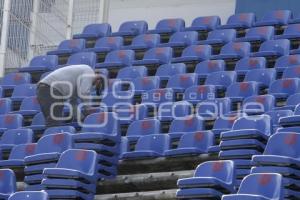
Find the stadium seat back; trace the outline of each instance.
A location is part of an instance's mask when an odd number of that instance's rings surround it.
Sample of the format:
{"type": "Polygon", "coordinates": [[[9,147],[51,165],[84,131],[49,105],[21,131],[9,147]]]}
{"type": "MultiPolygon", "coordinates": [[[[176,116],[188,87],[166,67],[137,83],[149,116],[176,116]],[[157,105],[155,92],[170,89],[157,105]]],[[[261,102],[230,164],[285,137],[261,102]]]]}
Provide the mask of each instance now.
{"type": "Polygon", "coordinates": [[[14,129],[19,128],[23,126],[23,119],[22,115],[18,114],[8,114],[4,115],[0,115],[0,126],[1,128],[14,129]]]}
{"type": "Polygon", "coordinates": [[[276,71],[273,69],[252,69],[254,70],[249,70],[246,75],[244,81],[247,82],[251,81],[256,82],[262,84],[267,87],[274,81],[276,80],[276,71]]]}
{"type": "Polygon", "coordinates": [[[68,59],[67,64],[70,65],[87,65],[93,68],[95,67],[97,57],[95,53],[93,52],[80,52],[78,53],[72,54],[68,59]]]}
{"type": "Polygon", "coordinates": [[[157,76],[148,76],[144,77],[139,77],[133,80],[134,90],[141,91],[147,91],[159,88],[160,86],[160,78],[157,76]]]}
{"type": "Polygon", "coordinates": [[[255,96],[246,97],[248,98],[244,99],[243,104],[244,107],[243,108],[248,110],[263,109],[262,112],[264,113],[271,110],[275,107],[275,97],[271,95],[257,95],[259,96],[253,95],[255,96]]]}
{"type": "Polygon", "coordinates": [[[171,18],[173,19],[169,18],[171,19],[163,19],[158,22],[155,29],[158,30],[166,30],[166,29],[171,31],[172,32],[182,31],[184,29],[185,25],[185,21],[183,19],[177,18],[171,18]]]}
{"type": "Polygon", "coordinates": [[[246,57],[244,58],[243,58],[238,61],[237,62],[235,67],[235,71],[239,72],[239,71],[243,72],[246,71],[250,71],[256,69],[261,69],[265,68],[266,64],[266,59],[263,57],[246,57]]]}
{"type": "Polygon", "coordinates": [[[230,54],[237,55],[243,57],[248,56],[251,51],[251,47],[250,43],[246,42],[230,42],[226,44],[222,47],[220,54],[221,54],[228,55],[226,54],[232,55],[230,54]]]}
{"type": "Polygon", "coordinates": [[[273,11],[268,11],[263,17],[260,21],[266,22],[271,21],[275,21],[279,24],[287,24],[289,19],[291,18],[292,14],[290,10],[271,10],[273,11]]]}
{"type": "Polygon", "coordinates": [[[12,103],[11,99],[7,98],[1,98],[0,101],[0,114],[3,115],[1,114],[6,114],[10,112],[12,108],[12,103]]]}
{"type": "Polygon", "coordinates": [[[258,37],[259,39],[264,41],[267,40],[273,39],[274,34],[275,30],[273,26],[265,26],[263,27],[256,27],[250,28],[248,32],[246,34],[246,38],[256,38],[258,37]]]}
{"type": "Polygon", "coordinates": [[[192,86],[186,89],[184,93],[184,100],[189,101],[189,100],[194,101],[198,101],[210,99],[214,99],[215,97],[216,90],[214,86],[208,85],[202,85],[198,86],[198,85],[196,86],[192,86]]]}
{"type": "Polygon", "coordinates": [[[142,135],[142,136],[154,134],[159,134],[160,132],[160,121],[155,119],[145,119],[143,120],[137,120],[132,122],[129,126],[127,130],[127,136],[142,135]]]}
{"type": "Polygon", "coordinates": [[[147,68],[144,66],[136,66],[132,67],[126,67],[119,70],[117,77],[117,79],[126,80],[132,80],[136,78],[141,77],[147,76],[147,68]]]}
{"type": "Polygon", "coordinates": [[[187,73],[189,74],[178,74],[171,76],[167,84],[167,88],[183,88],[185,89],[192,86],[197,85],[198,80],[197,78],[197,74],[191,73],[187,73]]]}
{"type": "Polygon", "coordinates": [[[23,160],[25,157],[33,155],[36,153],[36,143],[29,143],[25,144],[21,144],[14,147],[11,152],[9,156],[9,160],[18,159],[23,160]]]}
{"type": "Polygon", "coordinates": [[[208,76],[205,82],[205,85],[218,85],[222,86],[227,87],[233,83],[235,82],[237,77],[236,72],[232,71],[217,71],[219,72],[214,72],[208,75],[208,76]]]}
{"type": "Polygon", "coordinates": [[[173,55],[173,49],[169,47],[156,47],[158,48],[153,48],[146,51],[144,55],[143,59],[157,59],[166,64],[167,63],[169,63],[173,55]]]}
{"type": "Polygon", "coordinates": [[[36,96],[36,85],[34,84],[20,84],[22,85],[17,85],[14,89],[13,94],[12,92],[12,97],[23,97],[36,96]]]}
{"type": "Polygon", "coordinates": [[[256,116],[251,116],[241,117],[236,120],[233,125],[233,130],[253,129],[257,130],[264,134],[268,136],[270,136],[272,132],[271,131],[271,120],[270,116],[266,115],[260,115],[256,116]]]}
{"type": "Polygon", "coordinates": [[[76,129],[72,126],[59,126],[55,127],[52,127],[48,128],[44,131],[43,136],[54,134],[63,133],[68,133],[72,134],[76,132],[76,129]]]}
{"type": "Polygon", "coordinates": [[[141,137],[137,142],[135,150],[142,151],[147,151],[151,150],[156,152],[160,154],[162,154],[167,150],[170,148],[170,139],[169,135],[163,134],[157,134],[153,135],[149,135],[141,137]]]}
{"type": "Polygon", "coordinates": [[[39,67],[43,66],[48,68],[49,70],[53,70],[57,67],[58,63],[58,57],[55,55],[44,55],[40,56],[36,56],[30,60],[29,67],[39,67]]]}
{"type": "Polygon", "coordinates": [[[232,29],[220,29],[218,30],[214,30],[208,33],[207,41],[208,40],[221,40],[225,43],[229,42],[236,38],[236,30],[232,29]]]}
{"type": "Polygon", "coordinates": [[[115,36],[117,37],[107,37],[99,38],[96,42],[94,47],[96,48],[100,47],[98,48],[109,48],[111,50],[115,50],[120,49],[120,48],[123,44],[123,38],[121,37],[115,36]]]}
{"type": "Polygon", "coordinates": [[[198,33],[195,31],[187,31],[183,32],[176,32],[170,36],[169,43],[182,43],[186,46],[188,46],[194,44],[198,39],[198,33]]]}
{"type": "Polygon", "coordinates": [[[30,143],[33,141],[33,133],[31,129],[12,129],[4,132],[1,138],[1,144],[14,144],[16,145],[30,143]]]}
{"type": "Polygon", "coordinates": [[[32,97],[28,97],[24,98],[21,104],[20,109],[21,110],[33,110],[40,111],[41,109],[39,103],[37,99],[38,98],[34,96],[32,97]]]}
{"type": "Polygon", "coordinates": [[[186,65],[183,63],[176,63],[172,64],[164,64],[158,67],[156,72],[156,76],[163,77],[170,77],[177,74],[181,74],[186,73],[186,65]]]}
{"type": "Polygon", "coordinates": [[[300,55],[294,54],[296,55],[288,55],[280,57],[276,60],[275,67],[275,69],[285,68],[297,65],[300,65],[300,55]]]}
{"type": "Polygon", "coordinates": [[[130,66],[132,61],[134,60],[134,51],[130,50],[116,50],[108,53],[105,58],[105,63],[121,63],[127,66],[130,66]]]}
{"type": "Polygon", "coordinates": [[[160,42],[160,35],[158,34],[143,34],[136,36],[132,41],[131,46],[139,46],[143,47],[152,48],[156,47],[160,42]]]}
{"type": "Polygon", "coordinates": [[[16,184],[16,179],[14,171],[13,171],[10,169],[0,169],[0,193],[8,195],[13,193],[17,191],[16,184]]]}
{"type": "Polygon", "coordinates": [[[181,136],[178,146],[178,148],[184,148],[195,147],[199,149],[203,150],[203,152],[207,152],[208,148],[214,144],[214,134],[210,131],[199,131],[191,133],[186,133],[181,136]]]}
{"type": "Polygon", "coordinates": [[[203,61],[197,64],[195,69],[195,73],[201,75],[208,75],[214,72],[220,71],[224,71],[225,67],[225,61],[223,60],[205,60],[207,61],[203,61]]]}
{"type": "Polygon", "coordinates": [[[96,36],[97,37],[103,37],[107,36],[111,34],[111,28],[110,24],[106,23],[102,23],[100,24],[90,24],[84,27],[83,31],[81,32],[84,34],[91,34],[96,36]]]}
{"type": "Polygon", "coordinates": [[[28,73],[21,73],[13,72],[15,73],[10,73],[4,76],[2,80],[1,79],[1,83],[0,85],[17,85],[29,83],[31,82],[31,75],[28,73]]]}
{"type": "Polygon", "coordinates": [[[207,16],[203,17],[199,17],[195,18],[192,22],[191,27],[204,27],[208,29],[208,30],[212,30],[216,28],[216,27],[220,25],[221,21],[219,16],[207,16]]]}
{"type": "Polygon", "coordinates": [[[211,53],[212,49],[210,45],[190,45],[184,49],[182,53],[182,57],[186,57],[193,56],[200,58],[203,60],[208,60],[211,55],[211,53]]]}
{"type": "Polygon", "coordinates": [[[158,104],[166,102],[173,102],[175,99],[175,94],[172,88],[166,88],[162,89],[156,89],[148,91],[147,92],[143,94],[142,99],[142,103],[153,103],[158,104]]]}
{"type": "Polygon", "coordinates": [[[49,198],[47,193],[43,191],[24,191],[20,192],[17,192],[10,196],[9,199],[10,200],[18,200],[22,199],[31,200],[48,200],[49,198]]]}
{"type": "Polygon", "coordinates": [[[66,133],[57,133],[59,134],[54,134],[43,136],[37,143],[36,153],[38,154],[45,153],[61,153],[68,149],[72,148],[73,144],[72,137],[70,134],[66,133]]]}
{"type": "Polygon", "coordinates": [[[226,93],[226,97],[240,97],[245,98],[253,95],[257,95],[259,90],[258,86],[256,82],[240,82],[238,83],[234,83],[227,88],[226,93]]]}
{"type": "Polygon", "coordinates": [[[255,14],[253,13],[239,13],[237,14],[231,15],[228,19],[226,24],[229,25],[239,25],[247,27],[251,27],[252,26],[254,21],[255,21],[255,14]]]}
{"type": "Polygon", "coordinates": [[[148,25],[146,21],[142,21],[142,20],[140,21],[128,21],[121,24],[119,28],[118,32],[131,32],[135,35],[137,35],[145,33],[148,29],[148,25]]]}
{"type": "Polygon", "coordinates": [[[282,117],[290,116],[294,114],[293,113],[291,110],[274,110],[272,111],[266,112],[265,114],[270,116],[272,121],[273,125],[279,125],[279,119],[282,117]]]}
{"type": "Polygon", "coordinates": [[[228,114],[231,110],[231,100],[228,98],[217,98],[215,99],[209,99],[201,102],[197,104],[197,111],[196,111],[199,116],[211,118],[217,118],[218,116],[222,116],[228,114]]]}
{"type": "Polygon", "coordinates": [[[265,52],[272,51],[276,52],[280,55],[288,55],[290,50],[290,41],[286,39],[281,39],[277,40],[269,40],[262,43],[259,49],[259,51],[267,51],[265,52]]]}
{"type": "Polygon", "coordinates": [[[287,78],[300,78],[300,65],[296,65],[298,66],[289,67],[284,70],[282,78],[284,79],[287,78]]]}
{"type": "Polygon", "coordinates": [[[171,124],[169,132],[173,133],[174,132],[194,132],[202,130],[204,130],[204,123],[202,119],[202,118],[195,116],[188,116],[183,119],[174,119],[171,124]]]}
{"type": "Polygon", "coordinates": [[[85,40],[83,39],[73,39],[69,40],[65,40],[61,42],[58,46],[57,50],[70,49],[74,50],[76,52],[80,51],[85,48],[85,40]]]}
{"type": "Polygon", "coordinates": [[[289,95],[291,95],[295,93],[299,92],[299,85],[300,83],[298,78],[289,78],[287,79],[280,79],[275,81],[270,85],[269,92],[270,94],[274,93],[281,93],[289,95]]]}

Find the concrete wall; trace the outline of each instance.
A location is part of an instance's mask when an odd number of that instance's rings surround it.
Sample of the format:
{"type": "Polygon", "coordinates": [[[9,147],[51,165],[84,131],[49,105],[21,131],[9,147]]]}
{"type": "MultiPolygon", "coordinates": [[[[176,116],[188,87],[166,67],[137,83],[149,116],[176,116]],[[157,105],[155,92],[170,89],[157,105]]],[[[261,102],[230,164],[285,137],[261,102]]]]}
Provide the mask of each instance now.
{"type": "Polygon", "coordinates": [[[218,15],[222,18],[222,22],[225,23],[229,15],[233,14],[235,10],[235,0],[110,0],[109,9],[108,21],[112,26],[114,31],[116,31],[121,23],[125,21],[134,20],[140,20],[142,19],[147,21],[150,29],[154,28],[158,20],[165,18],[178,17],[183,18],[186,22],[186,26],[189,26],[194,18],[201,16],[218,15]]]}

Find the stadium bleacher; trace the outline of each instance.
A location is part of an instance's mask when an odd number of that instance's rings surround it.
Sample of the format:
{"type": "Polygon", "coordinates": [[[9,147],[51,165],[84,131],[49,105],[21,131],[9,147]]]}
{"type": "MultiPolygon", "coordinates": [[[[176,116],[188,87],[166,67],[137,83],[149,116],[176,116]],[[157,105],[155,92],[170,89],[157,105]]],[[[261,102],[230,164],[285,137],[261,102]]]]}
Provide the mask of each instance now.
{"type": "Polygon", "coordinates": [[[165,199],[268,200],[300,199],[300,54],[300,30],[299,17],[293,18],[290,10],[267,11],[263,19],[257,20],[254,13],[243,13],[230,16],[226,24],[221,24],[219,16],[200,16],[187,26],[182,18],[161,19],[153,30],[149,30],[147,21],[128,21],[121,24],[117,32],[112,32],[109,24],[91,24],[86,26],[80,34],[73,35],[73,39],[61,41],[56,50],[50,51],[45,55],[34,57],[27,66],[5,76],[0,83],[0,158],[0,198],[12,200],[77,199],[85,200],[142,199],[165,199]],[[63,126],[47,128],[35,96],[37,82],[53,70],[69,65],[85,64],[103,73],[107,80],[107,88],[103,89],[101,101],[95,108],[95,112],[86,117],[82,123],[66,120],[63,126]]]}

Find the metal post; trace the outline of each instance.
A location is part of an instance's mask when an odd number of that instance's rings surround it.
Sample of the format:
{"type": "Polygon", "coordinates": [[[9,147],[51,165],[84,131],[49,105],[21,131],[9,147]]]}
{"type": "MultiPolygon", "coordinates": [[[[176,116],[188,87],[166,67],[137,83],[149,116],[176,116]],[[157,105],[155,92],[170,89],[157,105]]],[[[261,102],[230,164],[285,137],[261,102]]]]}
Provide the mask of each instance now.
{"type": "Polygon", "coordinates": [[[105,23],[105,22],[107,23],[108,22],[109,10],[109,2],[111,1],[107,0],[100,0],[100,5],[98,15],[98,19],[99,23],[105,23]]]}
{"type": "Polygon", "coordinates": [[[2,77],[4,76],[5,68],[5,57],[7,45],[8,35],[9,25],[9,21],[10,13],[9,15],[11,4],[11,0],[5,0],[4,2],[3,13],[3,17],[1,34],[1,38],[0,55],[0,77],[2,77]]]}
{"type": "Polygon", "coordinates": [[[37,21],[38,14],[39,10],[40,0],[33,0],[33,11],[31,17],[32,22],[31,25],[30,38],[29,42],[30,46],[29,50],[28,59],[29,61],[34,55],[34,48],[36,35],[37,21]]]}
{"type": "Polygon", "coordinates": [[[74,0],[69,0],[68,10],[67,25],[67,30],[66,37],[67,39],[71,39],[72,37],[72,28],[73,16],[74,0]]]}

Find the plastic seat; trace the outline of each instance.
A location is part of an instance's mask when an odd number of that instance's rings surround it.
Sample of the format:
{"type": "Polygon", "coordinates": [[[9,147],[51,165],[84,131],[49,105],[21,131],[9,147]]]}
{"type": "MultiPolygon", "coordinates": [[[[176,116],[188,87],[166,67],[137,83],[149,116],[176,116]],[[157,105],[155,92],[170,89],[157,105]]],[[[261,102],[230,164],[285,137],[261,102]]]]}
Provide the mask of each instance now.
{"type": "Polygon", "coordinates": [[[247,72],[244,81],[247,82],[255,82],[261,86],[263,88],[268,88],[271,84],[272,82],[276,80],[276,71],[273,69],[254,69],[247,72]]]}
{"type": "MultiPolygon", "coordinates": [[[[127,125],[134,121],[138,120],[142,120],[148,118],[148,106],[143,104],[135,105],[131,105],[127,104],[129,105],[121,105],[117,107],[114,111],[117,115],[120,122],[120,125],[127,125]]],[[[122,129],[122,127],[120,128],[122,129]]],[[[122,131],[124,130],[120,130],[122,131]]],[[[126,130],[127,132],[127,129],[126,130]]],[[[123,135],[123,132],[122,133],[123,135]]]]}
{"type": "Polygon", "coordinates": [[[161,157],[165,154],[163,153],[170,148],[170,139],[169,135],[157,134],[153,134],[155,135],[149,135],[141,137],[137,142],[136,147],[135,145],[135,150],[132,152],[123,153],[123,159],[127,160],[130,159],[139,159],[152,158],[161,157]]]}
{"type": "Polygon", "coordinates": [[[0,198],[4,200],[8,199],[10,196],[12,194],[17,191],[16,180],[16,179],[15,175],[13,171],[9,169],[0,169],[1,178],[0,179],[0,198]]]}
{"type": "Polygon", "coordinates": [[[146,21],[128,21],[121,24],[118,31],[111,34],[113,36],[134,36],[139,35],[145,33],[148,29],[148,25],[146,21]]]}
{"type": "Polygon", "coordinates": [[[223,46],[219,55],[212,56],[211,58],[214,59],[221,59],[225,60],[236,59],[240,59],[249,55],[251,51],[251,47],[250,43],[246,42],[232,42],[228,43],[223,46]]]}
{"type": "Polygon", "coordinates": [[[123,67],[130,66],[132,62],[134,59],[134,51],[130,50],[116,50],[110,52],[106,55],[104,63],[97,63],[95,67],[98,68],[106,68],[119,67],[117,68],[123,67]]]}
{"type": "Polygon", "coordinates": [[[244,112],[249,115],[253,115],[264,114],[264,113],[272,110],[275,106],[275,100],[274,96],[270,95],[260,95],[258,96],[251,96],[246,98],[243,102],[243,112],[244,112]]]}
{"type": "Polygon", "coordinates": [[[228,19],[226,24],[224,25],[219,26],[219,28],[224,29],[244,29],[252,27],[255,21],[255,14],[253,13],[236,13],[238,14],[231,15],[228,19]]]}
{"type": "Polygon", "coordinates": [[[281,35],[275,36],[276,39],[295,39],[300,38],[300,25],[298,24],[289,24],[285,29],[283,34],[281,35]]]}
{"type": "Polygon", "coordinates": [[[214,72],[221,71],[225,71],[225,64],[224,60],[206,60],[201,62],[196,65],[194,73],[198,74],[198,76],[200,80],[201,83],[204,83],[205,80],[208,75],[214,72]]]}
{"type": "Polygon", "coordinates": [[[79,38],[88,39],[92,39],[104,37],[109,36],[111,33],[111,28],[110,24],[106,23],[96,24],[96,23],[94,24],[90,24],[84,27],[82,33],[77,34],[73,35],[73,38],[76,39],[81,39],[79,38]]]}
{"type": "Polygon", "coordinates": [[[220,29],[218,30],[214,30],[208,33],[208,36],[206,40],[200,41],[199,40],[198,44],[207,44],[211,45],[216,44],[222,44],[222,45],[234,40],[236,37],[236,30],[232,29],[223,29],[225,30],[220,29]]]}
{"type": "Polygon", "coordinates": [[[281,126],[286,127],[291,127],[291,128],[295,126],[298,126],[299,124],[300,107],[299,103],[295,108],[294,115],[292,116],[283,117],[279,119],[279,122],[281,126]]]}
{"type": "Polygon", "coordinates": [[[47,193],[43,191],[20,191],[22,192],[17,192],[10,196],[9,199],[10,200],[18,200],[22,199],[31,200],[48,200],[49,198],[47,193]]]}
{"type": "Polygon", "coordinates": [[[213,85],[217,87],[219,89],[223,89],[229,86],[233,83],[236,82],[237,76],[236,72],[232,71],[217,71],[219,72],[214,72],[209,74],[206,79],[205,84],[206,85],[213,85]]]}
{"type": "Polygon", "coordinates": [[[36,97],[28,97],[24,98],[21,104],[20,109],[19,111],[15,111],[11,113],[20,114],[24,116],[33,116],[38,113],[41,112],[41,109],[38,101],[36,97]]]}
{"type": "Polygon", "coordinates": [[[242,182],[237,194],[225,195],[222,198],[222,200],[237,200],[241,199],[246,200],[280,200],[284,198],[283,183],[282,177],[280,174],[272,173],[264,173],[262,174],[252,174],[245,177],[242,182]]]}
{"type": "Polygon", "coordinates": [[[219,16],[206,16],[202,17],[198,17],[193,20],[191,26],[184,29],[186,31],[209,31],[213,30],[217,27],[219,26],[221,21],[219,16]]]}
{"type": "Polygon", "coordinates": [[[8,98],[0,98],[0,113],[1,115],[9,113],[12,109],[12,101],[8,98]]]}
{"type": "Polygon", "coordinates": [[[32,119],[32,121],[31,125],[26,127],[27,128],[33,129],[32,130],[36,133],[34,134],[38,133],[42,133],[44,131],[45,127],[45,120],[43,114],[44,113],[40,113],[36,114],[32,119]]]}
{"type": "Polygon", "coordinates": [[[157,89],[151,90],[147,92],[142,95],[142,104],[159,104],[169,102],[174,102],[175,100],[175,93],[173,89],[171,88],[165,88],[163,89],[157,89]]]}
{"type": "Polygon", "coordinates": [[[72,126],[58,126],[56,127],[52,127],[48,128],[44,131],[43,136],[54,134],[65,133],[73,134],[76,133],[76,129],[72,126]]]}
{"type": "Polygon", "coordinates": [[[262,19],[256,21],[255,26],[275,26],[286,25],[290,19],[292,15],[291,11],[289,10],[274,10],[266,12],[262,19]]]}
{"type": "Polygon", "coordinates": [[[1,81],[0,85],[4,90],[8,89],[12,89],[17,85],[25,84],[27,83],[31,83],[31,75],[28,73],[20,73],[16,72],[14,73],[10,73],[4,76],[2,80],[1,81]]]}
{"type": "Polygon", "coordinates": [[[188,73],[186,74],[178,74],[174,75],[169,79],[166,87],[168,88],[172,88],[174,91],[179,92],[184,92],[184,90],[192,86],[197,85],[198,81],[198,77],[197,74],[193,73],[188,73]]]}
{"type": "Polygon", "coordinates": [[[279,107],[275,109],[286,110],[294,110],[297,105],[300,104],[300,95],[299,93],[295,93],[295,94],[289,96],[286,101],[286,105],[284,105],[283,107],[279,107]]]}
{"type": "Polygon", "coordinates": [[[176,197],[180,199],[189,198],[212,199],[220,199],[222,195],[234,192],[235,176],[235,166],[233,161],[225,160],[221,161],[208,161],[201,164],[195,169],[194,177],[188,178],[179,179],[177,184],[180,189],[176,192],[176,197]]]}
{"type": "Polygon", "coordinates": [[[274,27],[270,26],[265,26],[263,27],[254,27],[249,29],[246,34],[245,37],[243,37],[235,39],[235,41],[242,42],[262,42],[273,39],[275,30],[274,31],[274,27]]]}
{"type": "Polygon", "coordinates": [[[93,151],[77,149],[71,149],[62,153],[60,158],[55,168],[46,168],[43,173],[44,177],[45,177],[42,182],[43,187],[46,188],[46,192],[49,194],[50,198],[56,198],[63,199],[74,198],[85,199],[89,200],[94,198],[93,195],[96,191],[96,182],[98,178],[97,173],[97,158],[97,153],[93,151]]]}
{"type": "Polygon", "coordinates": [[[300,55],[288,55],[280,57],[276,60],[275,66],[274,66],[276,70],[277,71],[282,73],[287,67],[290,67],[300,65],[300,55]]]}
{"type": "Polygon", "coordinates": [[[285,99],[289,96],[295,93],[299,92],[299,85],[300,83],[298,78],[289,78],[285,79],[280,79],[273,82],[272,83],[270,86],[269,90],[269,94],[271,94],[275,96],[277,98],[281,98],[285,99]]]}
{"type": "Polygon", "coordinates": [[[187,133],[182,135],[179,141],[178,147],[175,149],[168,150],[163,153],[167,157],[174,157],[186,155],[195,155],[204,154],[208,153],[208,148],[214,144],[214,136],[212,132],[210,131],[197,131],[199,132],[191,133],[187,133]]]}
{"type": "Polygon", "coordinates": [[[14,129],[21,128],[23,124],[23,119],[22,115],[18,114],[8,114],[4,115],[0,115],[0,135],[1,135],[6,131],[10,129],[14,129]]]}
{"type": "Polygon", "coordinates": [[[229,113],[231,112],[231,102],[230,98],[212,98],[214,99],[209,99],[202,101],[196,105],[196,113],[199,117],[200,116],[206,120],[206,122],[207,124],[207,121],[214,120],[218,117],[221,116],[225,116],[229,113]]]}
{"type": "Polygon", "coordinates": [[[56,50],[50,51],[47,52],[47,55],[58,55],[71,54],[76,53],[82,51],[85,47],[85,40],[83,39],[72,39],[70,40],[65,40],[61,42],[58,46],[56,50]]]}
{"type": "Polygon", "coordinates": [[[95,43],[94,47],[90,48],[86,48],[85,51],[93,52],[98,53],[105,53],[111,51],[120,49],[123,44],[123,38],[121,37],[101,37],[103,38],[99,38],[95,43]]]}
{"type": "Polygon", "coordinates": [[[0,168],[23,168],[25,164],[24,163],[24,158],[31,155],[35,154],[36,143],[28,143],[26,144],[21,144],[14,147],[10,153],[8,160],[1,160],[0,163],[0,168]]]}
{"type": "Polygon", "coordinates": [[[93,68],[95,67],[96,61],[96,57],[97,57],[95,53],[93,52],[78,52],[80,53],[75,53],[71,55],[68,59],[67,63],[64,65],[60,65],[60,67],[61,67],[69,65],[87,65],[93,68]]]}
{"type": "Polygon", "coordinates": [[[265,114],[270,116],[272,120],[273,127],[277,128],[279,125],[279,119],[282,117],[292,116],[293,114],[294,113],[290,110],[275,110],[267,112],[265,114]]]}
{"type": "Polygon", "coordinates": [[[215,121],[212,130],[214,134],[218,139],[223,131],[224,132],[231,130],[235,121],[237,118],[238,117],[234,114],[230,114],[232,115],[225,115],[225,117],[218,117],[215,121]]]}
{"type": "Polygon", "coordinates": [[[225,96],[230,98],[232,102],[241,102],[246,98],[254,95],[258,95],[259,91],[259,90],[258,86],[256,82],[240,82],[238,83],[234,83],[229,86],[226,91],[226,95],[225,96]]]}
{"type": "Polygon", "coordinates": [[[290,41],[286,39],[281,39],[277,40],[270,40],[266,41],[263,43],[261,45],[258,52],[252,53],[251,56],[256,57],[264,57],[273,56],[278,57],[288,55],[290,50],[290,41]]]}
{"type": "Polygon", "coordinates": [[[25,97],[36,96],[36,85],[34,84],[20,84],[22,85],[18,85],[15,87],[11,97],[12,102],[13,101],[22,101],[25,97]]]}
{"type": "Polygon", "coordinates": [[[107,110],[112,111],[118,107],[118,106],[126,104],[133,104],[133,99],[131,93],[129,92],[121,91],[123,92],[106,93],[108,94],[104,97],[103,98],[100,106],[103,107],[105,107],[107,110]]]}
{"type": "Polygon", "coordinates": [[[168,134],[170,135],[171,139],[175,139],[175,140],[179,139],[183,135],[189,132],[196,132],[204,130],[204,121],[201,117],[197,116],[186,116],[188,117],[174,119],[171,123],[168,134]]]}
{"type": "Polygon", "coordinates": [[[240,78],[239,77],[240,81],[242,81],[244,77],[247,73],[248,72],[257,69],[264,69],[266,66],[266,59],[263,57],[247,57],[243,58],[236,62],[235,70],[240,78]]]}
{"type": "Polygon", "coordinates": [[[156,48],[152,48],[146,51],[142,60],[137,60],[133,61],[133,65],[147,65],[145,66],[152,65],[160,65],[169,63],[171,60],[173,55],[173,51],[172,48],[168,47],[158,47],[156,48]]]}
{"type": "Polygon", "coordinates": [[[292,66],[294,67],[289,67],[284,70],[282,77],[282,79],[291,78],[300,78],[300,66],[292,66]]]}
{"type": "Polygon", "coordinates": [[[160,77],[161,80],[167,80],[172,76],[178,74],[182,74],[186,73],[186,65],[183,63],[175,63],[173,64],[164,64],[158,67],[155,75],[160,77]]]}
{"type": "Polygon", "coordinates": [[[0,149],[2,153],[5,152],[9,153],[16,145],[31,143],[33,142],[33,133],[31,129],[27,129],[23,128],[21,129],[13,129],[5,131],[2,136],[0,142],[0,149]]]}
{"type": "Polygon", "coordinates": [[[192,114],[191,112],[192,112],[193,107],[189,102],[185,101],[179,101],[177,102],[172,102],[164,103],[160,105],[159,106],[157,116],[158,114],[157,118],[162,122],[169,122],[176,118],[183,118],[188,116],[192,114]]]}
{"type": "Polygon", "coordinates": [[[190,45],[184,49],[180,57],[174,58],[172,59],[172,63],[181,63],[200,62],[209,59],[211,55],[211,47],[208,45],[190,45]]]}
{"type": "Polygon", "coordinates": [[[195,44],[198,39],[198,33],[195,31],[185,31],[183,32],[176,32],[171,35],[169,40],[168,43],[164,43],[157,45],[160,47],[172,47],[173,49],[176,48],[180,47],[181,48],[195,44]]]}
{"type": "Polygon", "coordinates": [[[147,68],[144,66],[138,66],[134,67],[127,67],[120,69],[116,78],[116,79],[125,80],[125,81],[127,80],[129,81],[139,77],[143,77],[147,76],[147,68]]]}
{"type": "Polygon", "coordinates": [[[177,18],[171,18],[169,19],[163,19],[159,21],[156,25],[155,29],[153,30],[149,30],[148,33],[166,34],[171,34],[175,32],[182,31],[183,31],[185,27],[185,23],[183,19],[177,18]]]}
{"type": "Polygon", "coordinates": [[[58,64],[58,57],[55,55],[43,55],[41,56],[36,56],[33,58],[31,60],[27,66],[19,68],[19,71],[22,72],[29,72],[40,71],[45,72],[55,70],[58,64]]]}
{"type": "Polygon", "coordinates": [[[194,104],[196,104],[204,100],[211,99],[209,100],[213,100],[216,96],[216,90],[214,86],[210,85],[202,85],[200,86],[192,86],[186,89],[184,93],[184,100],[194,104]]]}
{"type": "Polygon", "coordinates": [[[157,76],[147,76],[145,77],[140,77],[136,78],[132,81],[132,85],[135,87],[130,89],[136,94],[140,94],[147,91],[160,88],[160,78],[157,76]]]}
{"type": "Polygon", "coordinates": [[[129,49],[137,51],[140,50],[145,50],[151,48],[157,47],[157,46],[160,42],[160,35],[158,34],[142,34],[133,38],[132,43],[129,45],[122,47],[125,49],[129,49]]]}
{"type": "Polygon", "coordinates": [[[127,130],[127,135],[126,133],[127,139],[131,142],[135,142],[140,138],[146,135],[160,134],[160,121],[155,119],[146,119],[144,120],[139,120],[132,122],[129,126],[127,130]]]}

